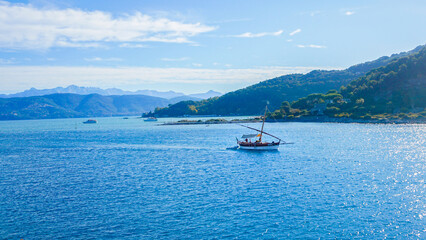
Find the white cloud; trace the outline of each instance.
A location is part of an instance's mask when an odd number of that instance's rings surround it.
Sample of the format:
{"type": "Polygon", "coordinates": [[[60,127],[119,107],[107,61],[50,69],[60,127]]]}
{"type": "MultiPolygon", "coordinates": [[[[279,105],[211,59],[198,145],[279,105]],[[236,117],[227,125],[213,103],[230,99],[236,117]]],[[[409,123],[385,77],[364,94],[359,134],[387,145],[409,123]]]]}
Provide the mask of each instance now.
{"type": "Polygon", "coordinates": [[[192,63],[193,66],[198,67],[202,67],[202,64],[198,63],[192,63]]]}
{"type": "Polygon", "coordinates": [[[254,83],[282,75],[293,73],[305,73],[318,68],[316,67],[263,67],[247,69],[219,69],[187,68],[158,68],[136,67],[62,67],[58,66],[54,67],[36,66],[0,66],[0,84],[3,92],[7,92],[20,91],[31,87],[42,88],[50,88],[60,86],[67,86],[73,84],[83,86],[95,86],[105,88],[112,87],[116,87],[129,90],[136,89],[143,89],[145,84],[172,84],[176,83],[181,84],[187,83],[192,84],[220,84],[224,85],[235,84],[245,85],[254,83]]]}
{"type": "Polygon", "coordinates": [[[252,19],[248,18],[241,18],[237,19],[227,19],[216,21],[210,22],[208,23],[216,24],[231,23],[235,22],[239,22],[252,21],[252,19]]]}
{"type": "Polygon", "coordinates": [[[192,42],[188,44],[191,46],[195,47],[199,47],[202,45],[196,42],[192,42]]]}
{"type": "Polygon", "coordinates": [[[87,58],[83,59],[86,61],[93,62],[98,62],[113,61],[123,61],[122,59],[118,58],[104,58],[98,57],[95,57],[91,58],[87,58]]]}
{"type": "Polygon", "coordinates": [[[297,45],[297,47],[302,48],[326,48],[326,46],[318,45],[311,44],[309,45],[297,45]]]}
{"type": "Polygon", "coordinates": [[[312,11],[311,13],[310,11],[310,16],[313,17],[321,13],[321,11],[312,11]]]}
{"type": "MultiPolygon", "coordinates": [[[[60,47],[64,47],[81,48],[94,48],[105,47],[105,46],[99,43],[86,43],[70,42],[62,40],[58,40],[55,44],[55,46],[60,47]]],[[[53,46],[48,46],[50,47],[45,47],[47,48],[51,47],[53,46]]],[[[37,47],[33,48],[31,49],[36,49],[37,47]]],[[[2,46],[3,45],[0,45],[1,48],[2,46]]],[[[12,48],[16,48],[15,47],[12,47],[12,48]]],[[[19,48],[20,47],[16,47],[17,48],[19,48]]],[[[44,49],[44,46],[42,46],[43,47],[44,49]]],[[[1,40],[0,43],[1,44],[1,40]]],[[[14,44],[16,44],[15,42],[14,44]]]]}
{"type": "Polygon", "coordinates": [[[167,61],[171,62],[176,61],[185,61],[190,59],[187,57],[182,57],[180,58],[164,58],[160,59],[163,61],[167,61]]]}
{"type": "Polygon", "coordinates": [[[119,47],[124,48],[149,48],[149,46],[141,44],[137,44],[123,43],[124,44],[120,44],[119,47]]]}
{"type": "Polygon", "coordinates": [[[117,17],[112,16],[110,13],[99,11],[85,11],[78,9],[43,9],[37,8],[29,4],[14,4],[3,1],[0,1],[0,48],[19,49],[46,49],[52,47],[98,47],[107,42],[123,43],[155,42],[178,43],[192,43],[190,38],[196,35],[214,30],[216,27],[208,26],[198,23],[185,23],[164,18],[155,18],[138,12],[117,17]]]}
{"type": "Polygon", "coordinates": [[[14,58],[6,59],[0,58],[0,64],[14,64],[15,63],[15,59],[14,58]]]}
{"type": "Polygon", "coordinates": [[[247,32],[239,35],[235,35],[234,37],[249,38],[254,38],[268,36],[278,36],[282,34],[283,32],[283,30],[280,30],[276,32],[269,32],[255,33],[247,32]]]}
{"type": "Polygon", "coordinates": [[[296,30],[288,34],[291,36],[295,35],[296,34],[301,32],[301,29],[296,29],[296,30]]]}
{"type": "Polygon", "coordinates": [[[226,64],[215,62],[213,62],[213,66],[220,66],[228,68],[232,67],[232,65],[230,64],[226,64]]]}
{"type": "Polygon", "coordinates": [[[345,15],[349,16],[355,14],[355,12],[353,11],[347,11],[346,10],[345,15]]]}

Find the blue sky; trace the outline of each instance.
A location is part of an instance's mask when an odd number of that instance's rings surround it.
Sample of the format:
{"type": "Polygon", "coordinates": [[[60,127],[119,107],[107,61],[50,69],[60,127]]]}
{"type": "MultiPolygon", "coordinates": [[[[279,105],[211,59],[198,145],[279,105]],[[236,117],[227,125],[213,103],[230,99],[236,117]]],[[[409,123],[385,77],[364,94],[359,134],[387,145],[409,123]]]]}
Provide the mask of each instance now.
{"type": "Polygon", "coordinates": [[[219,0],[213,1],[188,0],[178,1],[144,0],[132,1],[98,0],[86,1],[68,0],[0,1],[0,93],[13,93],[33,87],[40,88],[50,88],[69,85],[90,86],[105,88],[115,87],[127,90],[152,89],[162,91],[172,90],[187,93],[204,92],[211,89],[222,92],[232,91],[274,77],[291,73],[304,73],[314,69],[341,69],[359,63],[375,59],[382,56],[409,50],[426,43],[426,1],[350,1],[289,1],[279,0],[249,1],[245,0],[223,1],[219,0]]]}

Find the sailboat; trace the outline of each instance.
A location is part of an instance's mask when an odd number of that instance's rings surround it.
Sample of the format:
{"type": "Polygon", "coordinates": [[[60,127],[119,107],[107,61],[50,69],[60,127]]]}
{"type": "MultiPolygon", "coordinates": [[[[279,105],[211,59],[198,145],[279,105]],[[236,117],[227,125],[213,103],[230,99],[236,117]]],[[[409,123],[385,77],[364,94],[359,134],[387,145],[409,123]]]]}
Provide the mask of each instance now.
{"type": "Polygon", "coordinates": [[[262,126],[260,130],[258,129],[243,125],[239,124],[242,126],[258,132],[260,133],[256,134],[245,134],[241,137],[246,140],[242,141],[241,141],[237,139],[238,148],[244,150],[261,150],[259,151],[266,150],[268,151],[273,150],[278,150],[279,146],[283,141],[284,145],[286,143],[279,138],[271,134],[267,133],[263,131],[266,117],[267,109],[267,105],[265,108],[265,113],[263,117],[262,126]],[[272,137],[278,140],[276,143],[275,141],[269,142],[264,142],[263,143],[262,138],[264,134],[272,137]],[[253,142],[250,140],[254,139],[254,141],[253,142]]]}
{"type": "Polygon", "coordinates": [[[147,117],[149,118],[143,120],[146,122],[151,122],[158,121],[158,119],[154,117],[147,117]]]}

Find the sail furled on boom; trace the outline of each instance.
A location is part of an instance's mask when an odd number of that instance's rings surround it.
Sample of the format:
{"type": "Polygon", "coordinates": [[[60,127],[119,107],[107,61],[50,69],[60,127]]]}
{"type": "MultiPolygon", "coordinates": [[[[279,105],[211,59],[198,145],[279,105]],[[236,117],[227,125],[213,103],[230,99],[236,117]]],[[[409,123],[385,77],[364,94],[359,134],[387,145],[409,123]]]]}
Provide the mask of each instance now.
{"type": "Polygon", "coordinates": [[[253,138],[258,137],[261,135],[259,134],[245,134],[241,137],[244,138],[253,138]]]}
{"type": "Polygon", "coordinates": [[[279,140],[284,142],[283,140],[271,134],[265,132],[258,129],[253,128],[245,125],[239,124],[237,125],[239,125],[250,129],[261,133],[261,134],[265,134],[275,138],[279,140]]]}

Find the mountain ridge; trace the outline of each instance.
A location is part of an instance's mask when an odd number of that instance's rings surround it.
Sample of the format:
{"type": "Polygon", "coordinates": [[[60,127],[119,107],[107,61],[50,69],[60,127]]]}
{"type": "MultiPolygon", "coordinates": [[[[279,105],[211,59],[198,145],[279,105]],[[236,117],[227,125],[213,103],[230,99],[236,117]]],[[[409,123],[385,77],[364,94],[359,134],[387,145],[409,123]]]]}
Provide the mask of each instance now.
{"type": "Polygon", "coordinates": [[[156,107],[161,106],[168,106],[169,100],[163,98],[141,95],[119,95],[105,96],[97,94],[82,95],[66,93],[56,93],[48,95],[27,97],[9,98],[0,98],[0,120],[45,119],[79,117],[99,117],[112,116],[139,115],[144,112],[151,111],[156,107]]]}
{"type": "Polygon", "coordinates": [[[195,99],[207,99],[211,97],[218,96],[222,95],[222,93],[211,90],[207,92],[203,93],[187,94],[182,93],[173,91],[167,91],[163,92],[154,90],[147,90],[127,91],[116,88],[110,88],[104,89],[96,87],[83,87],[74,85],[70,85],[66,87],[59,87],[48,89],[37,89],[33,87],[27,90],[20,92],[12,94],[0,94],[0,98],[27,97],[48,95],[58,93],[68,93],[84,95],[93,94],[97,94],[106,96],[119,95],[141,95],[157,97],[168,99],[186,96],[195,99]]]}
{"type": "Polygon", "coordinates": [[[384,66],[375,69],[369,72],[364,76],[350,82],[348,85],[341,87],[339,91],[335,90],[331,90],[326,94],[317,93],[306,96],[290,103],[286,101],[282,103],[280,108],[269,114],[269,118],[278,119],[283,119],[291,121],[298,120],[303,120],[307,118],[321,116],[337,119],[355,119],[371,121],[397,121],[416,120],[422,123],[426,118],[426,46],[419,51],[407,56],[396,59],[384,66]]]}
{"type": "MultiPolygon", "coordinates": [[[[424,54],[426,47],[420,46],[413,50],[397,54],[352,66],[344,70],[315,70],[305,74],[290,74],[267,80],[239,90],[231,92],[219,97],[212,97],[208,99],[200,100],[194,96],[180,96],[168,99],[143,95],[107,95],[93,94],[83,95],[68,93],[58,93],[40,96],[7,98],[0,98],[0,120],[51,118],[117,116],[124,115],[139,115],[145,111],[145,116],[161,116],[208,115],[254,115],[263,114],[265,104],[269,103],[269,109],[279,109],[283,108],[283,102],[287,101],[283,109],[289,110],[289,101],[297,101],[308,96],[308,100],[323,98],[328,101],[338,97],[338,92],[330,89],[339,89],[343,96],[346,88],[350,88],[353,95],[361,92],[388,77],[392,79],[401,71],[397,69],[380,75],[381,79],[374,79],[370,77],[385,67],[420,52],[424,54]],[[361,85],[352,85],[361,80],[361,85]],[[368,81],[364,83],[365,77],[368,81]],[[327,92],[327,96],[322,93],[327,92]]],[[[398,112],[402,106],[406,112],[406,105],[395,105],[391,110],[398,112]]],[[[352,99],[356,102],[371,101],[371,96],[362,100],[352,99]]],[[[300,107],[299,111],[304,113],[311,109],[300,107]]],[[[407,101],[396,97],[395,103],[407,101]]],[[[426,99],[420,92],[420,96],[426,103],[426,99]]],[[[335,109],[330,109],[326,111],[340,112],[335,109]]],[[[357,111],[363,108],[357,105],[357,111]]],[[[359,111],[366,115],[371,113],[359,111]]],[[[411,98],[404,93],[405,98],[411,98]]],[[[380,85],[380,89],[387,85],[380,85]]],[[[296,103],[294,109],[299,108],[296,103]]],[[[408,69],[411,65],[403,67],[408,69]]],[[[346,98],[351,98],[349,94],[346,98]]]]}
{"type": "Polygon", "coordinates": [[[337,89],[366,74],[370,71],[378,67],[384,66],[392,61],[409,55],[419,51],[425,46],[421,45],[410,51],[382,57],[372,61],[354,65],[343,70],[314,70],[306,74],[290,74],[267,80],[261,82],[242,89],[227,93],[221,96],[199,101],[190,101],[180,102],[164,108],[159,108],[154,112],[146,116],[167,116],[172,117],[188,115],[255,115],[262,114],[264,107],[268,102],[271,109],[278,109],[283,101],[293,101],[313,93],[325,93],[331,89],[337,89]]]}

